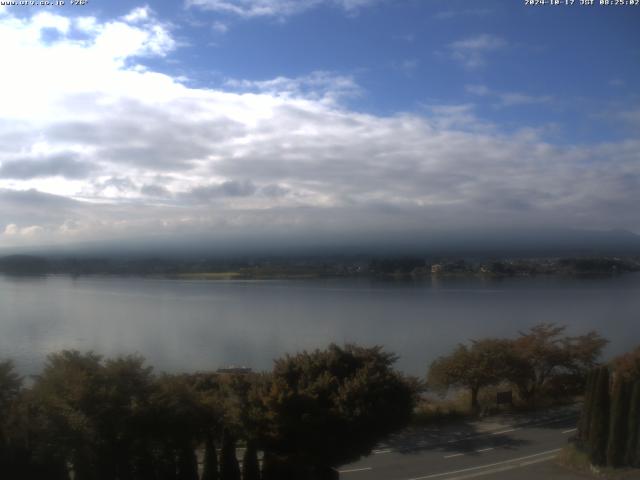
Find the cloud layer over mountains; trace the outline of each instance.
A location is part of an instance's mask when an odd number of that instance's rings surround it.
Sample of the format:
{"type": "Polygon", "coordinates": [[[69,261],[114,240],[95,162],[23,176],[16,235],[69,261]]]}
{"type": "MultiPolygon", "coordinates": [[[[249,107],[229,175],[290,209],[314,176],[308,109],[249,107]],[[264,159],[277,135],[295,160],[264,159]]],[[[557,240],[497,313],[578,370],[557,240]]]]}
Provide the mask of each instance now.
{"type": "MultiPolygon", "coordinates": [[[[332,232],[352,237],[373,232],[426,232],[453,229],[496,229],[522,227],[624,228],[640,232],[640,139],[634,138],[592,145],[550,143],[540,131],[529,128],[508,132],[479,118],[470,104],[427,106],[421,114],[404,113],[382,116],[349,109],[347,99],[362,92],[353,77],[316,71],[303,78],[280,78],[258,82],[230,80],[220,88],[195,88],[188,79],[157,72],[138,63],[145,59],[169,57],[179,46],[171,26],[158,19],[149,8],[140,8],[123,17],[104,22],[92,17],[68,18],[47,12],[20,19],[7,10],[0,10],[0,43],[15,46],[0,51],[4,73],[0,81],[0,246],[137,238],[151,235],[215,237],[233,232],[237,236],[283,232],[299,235],[332,232]]],[[[237,8],[240,15],[263,15],[268,7],[287,9],[295,2],[235,2],[192,0],[219,9],[237,8]]],[[[470,65],[483,61],[479,53],[466,53],[462,42],[451,46],[460,62],[470,65]]],[[[498,40],[487,37],[482,41],[500,49],[498,40]]],[[[359,7],[359,2],[341,2],[346,9],[359,7]]]]}

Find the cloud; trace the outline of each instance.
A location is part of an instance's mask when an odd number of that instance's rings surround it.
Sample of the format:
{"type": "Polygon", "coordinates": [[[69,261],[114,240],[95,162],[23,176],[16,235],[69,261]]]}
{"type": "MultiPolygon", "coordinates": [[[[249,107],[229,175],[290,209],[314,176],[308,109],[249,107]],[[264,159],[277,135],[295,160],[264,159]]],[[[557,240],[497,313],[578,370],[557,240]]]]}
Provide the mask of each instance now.
{"type": "Polygon", "coordinates": [[[123,17],[124,21],[128,23],[135,23],[144,22],[148,20],[152,16],[152,12],[148,6],[136,8],[129,13],[123,17]]]}
{"type": "Polygon", "coordinates": [[[461,17],[474,16],[484,16],[488,15],[492,13],[492,9],[463,9],[461,10],[444,10],[439,12],[434,15],[434,18],[440,20],[448,20],[461,17]]]}
{"type": "Polygon", "coordinates": [[[420,65],[420,61],[416,59],[405,59],[404,61],[393,63],[393,68],[401,72],[408,77],[411,77],[415,71],[420,65]]]}
{"type": "Polygon", "coordinates": [[[482,34],[476,36],[467,38],[450,43],[447,47],[453,59],[468,68],[477,68],[486,65],[486,58],[488,54],[506,48],[508,44],[503,38],[489,34],[482,34]]]}
{"type": "Polygon", "coordinates": [[[518,92],[508,92],[506,93],[497,94],[500,100],[500,105],[505,107],[522,105],[541,104],[545,104],[550,103],[554,98],[550,95],[539,95],[539,96],[520,93],[518,92]]]}
{"type": "Polygon", "coordinates": [[[248,181],[243,182],[235,181],[222,182],[222,183],[204,186],[200,186],[193,189],[185,194],[186,197],[199,202],[206,202],[214,198],[227,197],[244,197],[253,195],[257,189],[253,183],[248,181]]]}
{"type": "Polygon", "coordinates": [[[235,15],[248,18],[253,17],[286,17],[297,14],[324,5],[338,7],[343,9],[348,12],[352,12],[364,7],[377,3],[383,0],[186,0],[186,6],[193,7],[235,15]]]}
{"type": "Polygon", "coordinates": [[[94,165],[84,162],[79,159],[77,154],[72,153],[55,154],[38,159],[24,159],[7,161],[3,161],[0,167],[0,178],[19,179],[23,180],[28,179],[59,176],[71,179],[78,179],[87,178],[95,169],[94,165]]]}
{"type": "Polygon", "coordinates": [[[21,228],[14,224],[8,224],[5,228],[1,235],[12,237],[27,237],[27,238],[36,236],[42,232],[43,228],[37,225],[32,225],[21,228]]]}
{"type": "Polygon", "coordinates": [[[161,185],[149,184],[150,185],[145,185],[141,187],[140,191],[144,196],[149,197],[155,197],[166,198],[171,196],[171,192],[166,188],[161,185]]]}
{"type": "Polygon", "coordinates": [[[334,102],[344,98],[358,96],[362,90],[351,76],[338,75],[328,71],[315,71],[308,75],[294,78],[282,77],[260,81],[230,79],[226,81],[225,86],[233,91],[242,92],[252,92],[290,98],[306,98],[316,100],[322,100],[326,102],[334,102]]]}
{"type": "MultiPolygon", "coordinates": [[[[8,73],[0,78],[0,173],[0,232],[32,232],[31,241],[49,244],[85,240],[123,240],[155,236],[176,238],[226,236],[266,238],[267,234],[312,239],[370,237],[395,232],[404,235],[443,229],[565,226],[587,228],[624,228],[640,231],[637,214],[640,193],[640,140],[634,136],[614,143],[553,145],[531,130],[508,132],[478,116],[472,104],[427,105],[421,113],[378,115],[352,110],[345,101],[361,91],[354,78],[325,71],[294,78],[281,77],[263,81],[230,80],[220,88],[192,88],[171,76],[144,66],[146,60],[170,55],[177,46],[169,29],[152,15],[135,11],[112,21],[47,17],[15,18],[10,13],[0,17],[0,37],[15,48],[0,50],[0,60],[8,73]],[[54,24],[61,37],[54,43],[45,42],[39,33],[54,24]],[[132,43],[111,42],[119,31],[132,43]],[[42,78],[48,78],[47,89],[37,88],[42,78]]],[[[523,97],[505,97],[477,85],[468,92],[515,104],[528,100],[523,97]]],[[[491,41],[464,42],[455,48],[486,52],[491,41]]],[[[0,246],[22,243],[15,235],[1,235],[0,246]]]]}
{"type": "Polygon", "coordinates": [[[481,85],[475,84],[477,85],[467,85],[465,88],[466,91],[474,95],[483,96],[489,95],[491,93],[490,89],[486,86],[485,85],[481,85]]]}
{"type": "Polygon", "coordinates": [[[468,93],[483,97],[491,97],[497,100],[494,104],[495,107],[509,107],[527,105],[538,105],[551,103],[554,99],[554,97],[550,95],[534,95],[517,92],[497,92],[493,91],[484,85],[468,85],[464,88],[468,93]]]}
{"type": "Polygon", "coordinates": [[[219,21],[215,21],[212,25],[212,29],[216,32],[220,34],[224,34],[228,32],[229,28],[227,24],[224,23],[219,21]]]}

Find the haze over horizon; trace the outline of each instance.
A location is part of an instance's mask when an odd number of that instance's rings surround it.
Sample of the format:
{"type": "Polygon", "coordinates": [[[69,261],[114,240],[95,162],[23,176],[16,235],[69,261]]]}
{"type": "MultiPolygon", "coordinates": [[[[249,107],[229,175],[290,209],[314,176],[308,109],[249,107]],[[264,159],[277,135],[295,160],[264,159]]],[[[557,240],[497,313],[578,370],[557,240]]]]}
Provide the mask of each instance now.
{"type": "Polygon", "coordinates": [[[496,239],[505,231],[515,240],[529,234],[551,239],[557,232],[622,230],[640,235],[640,96],[637,86],[640,70],[640,7],[528,7],[516,2],[349,0],[197,0],[134,3],[117,0],[74,7],[0,7],[0,33],[2,74],[0,85],[0,250],[78,245],[170,245],[174,248],[209,242],[225,246],[293,244],[331,246],[385,243],[411,244],[428,239],[496,239]]]}

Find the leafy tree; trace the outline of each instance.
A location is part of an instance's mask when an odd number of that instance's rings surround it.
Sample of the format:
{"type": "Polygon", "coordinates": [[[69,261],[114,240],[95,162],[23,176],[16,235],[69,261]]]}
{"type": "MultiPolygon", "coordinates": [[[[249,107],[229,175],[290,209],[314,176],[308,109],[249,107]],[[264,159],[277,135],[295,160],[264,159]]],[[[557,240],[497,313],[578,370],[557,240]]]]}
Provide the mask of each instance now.
{"type": "Polygon", "coordinates": [[[467,388],[470,393],[472,411],[476,412],[479,408],[478,395],[481,388],[496,384],[509,376],[509,371],[516,358],[509,341],[497,339],[474,340],[469,347],[461,344],[449,355],[438,358],[432,364],[429,370],[427,382],[431,386],[438,388],[458,387],[467,388]]]}
{"type": "Polygon", "coordinates": [[[604,465],[606,462],[606,454],[608,438],[609,420],[609,371],[607,367],[599,367],[594,394],[593,406],[589,431],[589,456],[592,463],[596,465],[604,465]]]}
{"type": "Polygon", "coordinates": [[[627,438],[627,426],[626,422],[628,413],[629,402],[628,389],[628,385],[620,375],[615,378],[611,400],[611,415],[610,419],[607,452],[607,464],[614,467],[619,467],[623,465],[627,438]]]}
{"type": "MultiPolygon", "coordinates": [[[[261,399],[265,413],[261,444],[270,456],[283,458],[299,472],[296,478],[302,480],[309,471],[325,469],[351,461],[369,453],[379,440],[407,424],[413,411],[417,391],[416,382],[404,377],[391,368],[397,357],[383,351],[380,347],[366,348],[349,345],[342,347],[331,345],[328,349],[301,353],[276,360],[271,379],[264,387],[261,399]]],[[[268,471],[263,477],[270,479],[268,471]]]]}
{"type": "Polygon", "coordinates": [[[159,475],[164,478],[176,479],[176,475],[190,475],[193,452],[196,446],[203,441],[212,429],[210,411],[207,405],[203,401],[203,393],[196,377],[189,375],[165,375],[159,377],[156,382],[156,388],[150,400],[150,412],[151,424],[149,428],[155,439],[153,449],[157,459],[157,463],[162,471],[159,475]]]}
{"type": "Polygon", "coordinates": [[[13,362],[9,361],[4,361],[0,363],[0,470],[11,477],[12,474],[17,477],[24,467],[16,456],[18,449],[16,443],[14,428],[15,426],[14,422],[18,399],[21,394],[22,384],[22,379],[15,371],[13,362]]]}
{"type": "Polygon", "coordinates": [[[15,368],[13,362],[9,360],[0,362],[0,418],[3,418],[8,412],[9,407],[16,398],[20,392],[22,387],[22,378],[15,372],[15,368]]]}
{"type": "Polygon", "coordinates": [[[616,357],[612,362],[612,368],[617,372],[629,380],[632,381],[640,380],[640,345],[632,351],[616,357]]]}
{"type": "Polygon", "coordinates": [[[137,356],[121,357],[105,361],[101,357],[90,352],[84,354],[74,351],[65,351],[49,356],[42,374],[37,379],[33,388],[33,396],[38,407],[36,413],[42,436],[49,439],[45,443],[56,445],[55,455],[72,462],[75,479],[148,479],[152,470],[152,444],[155,440],[150,398],[155,389],[155,381],[150,367],[146,367],[142,358],[137,356]]]}
{"type": "Polygon", "coordinates": [[[42,429],[52,442],[56,442],[59,454],[72,463],[76,480],[98,479],[98,471],[105,478],[112,465],[104,465],[100,453],[101,435],[99,431],[98,422],[104,403],[101,398],[107,388],[102,368],[102,357],[91,352],[83,354],[76,351],[62,351],[48,357],[42,374],[37,379],[33,389],[35,397],[40,409],[38,413],[42,429]]]}
{"type": "Polygon", "coordinates": [[[529,331],[521,333],[520,337],[513,341],[513,351],[517,354],[510,370],[510,379],[517,388],[522,399],[529,402],[533,403],[537,394],[547,386],[548,382],[558,375],[570,372],[577,374],[585,378],[588,371],[595,366],[598,358],[607,342],[597,332],[590,332],[584,335],[576,337],[561,336],[567,327],[545,323],[532,327],[529,331]]]}
{"type": "Polygon", "coordinates": [[[149,429],[150,399],[156,387],[151,367],[145,365],[144,358],[134,355],[104,360],[102,370],[106,387],[99,400],[101,405],[96,423],[101,443],[100,456],[111,465],[113,474],[118,478],[143,477],[149,474],[151,459],[151,446],[153,438],[149,429]]]}

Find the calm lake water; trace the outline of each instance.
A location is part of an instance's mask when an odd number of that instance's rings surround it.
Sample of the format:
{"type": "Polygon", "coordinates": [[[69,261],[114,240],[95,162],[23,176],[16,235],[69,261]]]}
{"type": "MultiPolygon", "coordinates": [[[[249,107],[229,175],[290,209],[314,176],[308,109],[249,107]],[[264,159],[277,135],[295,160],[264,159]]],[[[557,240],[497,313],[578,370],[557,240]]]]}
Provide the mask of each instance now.
{"type": "Polygon", "coordinates": [[[365,280],[261,281],[187,281],[167,279],[100,277],[71,278],[66,276],[31,278],[0,277],[0,358],[13,357],[22,373],[38,372],[47,353],[67,348],[95,351],[107,355],[138,352],[159,370],[176,371],[216,368],[229,365],[244,365],[257,369],[269,369],[273,359],[285,353],[325,346],[331,342],[354,342],[367,345],[380,344],[399,355],[398,367],[407,373],[423,375],[434,358],[451,350],[456,343],[485,336],[516,336],[518,331],[543,321],[567,325],[569,334],[579,334],[595,328],[611,341],[605,355],[610,356],[629,349],[640,342],[640,275],[635,274],[605,279],[529,278],[495,280],[469,279],[444,279],[421,282],[389,282],[365,280]]]}

